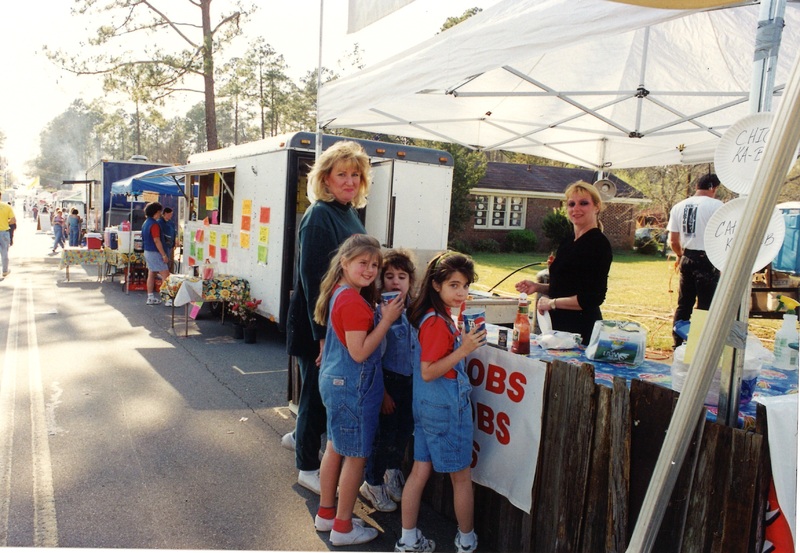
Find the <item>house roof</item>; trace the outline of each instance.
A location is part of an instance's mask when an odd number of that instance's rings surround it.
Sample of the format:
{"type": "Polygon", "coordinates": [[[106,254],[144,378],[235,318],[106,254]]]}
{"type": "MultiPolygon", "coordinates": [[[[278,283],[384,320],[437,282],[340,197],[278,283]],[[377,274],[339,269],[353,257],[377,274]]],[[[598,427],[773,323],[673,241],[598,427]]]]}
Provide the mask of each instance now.
{"type": "MultiPolygon", "coordinates": [[[[549,197],[560,196],[569,185],[580,180],[590,183],[596,181],[594,170],[575,168],[567,168],[510,163],[488,162],[485,176],[470,192],[474,194],[494,191],[517,192],[527,196],[540,196],[549,197]]],[[[637,203],[649,201],[642,193],[632,187],[624,181],[613,175],[604,176],[617,186],[617,193],[613,201],[633,201],[637,203]]]]}

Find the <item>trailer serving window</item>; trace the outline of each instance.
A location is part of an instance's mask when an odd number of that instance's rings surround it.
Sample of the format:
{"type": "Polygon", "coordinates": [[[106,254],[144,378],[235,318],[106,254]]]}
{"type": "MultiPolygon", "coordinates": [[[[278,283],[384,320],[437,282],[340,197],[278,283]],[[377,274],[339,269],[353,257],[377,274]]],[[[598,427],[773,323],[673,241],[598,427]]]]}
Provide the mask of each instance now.
{"type": "Polygon", "coordinates": [[[235,171],[225,171],[196,175],[199,195],[195,209],[198,221],[208,217],[210,224],[233,223],[235,180],[235,171]]]}

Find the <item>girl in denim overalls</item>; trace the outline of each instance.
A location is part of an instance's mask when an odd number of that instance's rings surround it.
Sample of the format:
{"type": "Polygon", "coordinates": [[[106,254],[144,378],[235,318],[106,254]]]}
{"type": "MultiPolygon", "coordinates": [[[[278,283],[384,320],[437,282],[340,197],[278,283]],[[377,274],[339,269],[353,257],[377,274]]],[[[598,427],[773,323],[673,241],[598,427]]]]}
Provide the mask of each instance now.
{"type": "MultiPolygon", "coordinates": [[[[361,494],[377,511],[388,512],[394,511],[402,497],[404,477],[400,467],[409,441],[414,429],[412,409],[412,391],[413,373],[419,371],[420,353],[416,330],[412,327],[404,312],[393,324],[385,339],[386,346],[381,359],[383,381],[385,390],[380,412],[379,425],[372,453],[367,460],[365,480],[360,489],[361,494]]],[[[415,275],[416,269],[411,251],[402,249],[393,249],[384,254],[380,280],[382,292],[398,292],[404,299],[404,304],[409,306],[411,293],[415,288],[415,275]]],[[[378,308],[376,315],[381,316],[378,308]]]]}
{"type": "Polygon", "coordinates": [[[458,308],[467,298],[470,284],[475,280],[474,265],[469,256],[445,251],[428,264],[419,297],[412,306],[410,320],[418,328],[421,351],[420,370],[415,372],[413,384],[414,444],[414,463],[403,493],[402,514],[402,536],[395,546],[395,551],[433,551],[436,544],[423,536],[416,527],[422,493],[432,470],[450,474],[454,495],[454,508],[458,526],[455,543],[458,553],[472,552],[478,546],[473,524],[473,498],[471,472],[473,424],[470,401],[471,386],[466,373],[465,358],[482,344],[486,331],[475,328],[461,337],[451,317],[451,309],[458,308]]]}
{"type": "Polygon", "coordinates": [[[381,319],[377,326],[374,322],[375,281],[381,263],[381,251],[378,241],[366,235],[360,234],[349,237],[339,249],[322,281],[314,315],[316,323],[328,325],[322,353],[319,380],[320,395],[327,412],[328,440],[320,470],[320,505],[315,521],[317,531],[330,531],[331,544],[335,546],[353,545],[367,542],[377,537],[377,530],[352,521],[352,515],[367,456],[370,454],[378,422],[378,415],[383,396],[383,383],[380,371],[380,346],[391,325],[402,313],[404,306],[401,298],[381,306],[381,319]],[[339,490],[339,502],[336,506],[337,485],[339,490]]]}

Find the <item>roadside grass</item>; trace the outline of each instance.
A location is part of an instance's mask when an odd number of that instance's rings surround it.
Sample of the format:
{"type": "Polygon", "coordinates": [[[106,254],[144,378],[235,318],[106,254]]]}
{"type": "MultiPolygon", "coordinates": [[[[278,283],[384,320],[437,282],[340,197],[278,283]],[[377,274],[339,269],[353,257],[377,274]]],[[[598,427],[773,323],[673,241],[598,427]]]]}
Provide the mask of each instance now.
{"type": "MultiPolygon", "coordinates": [[[[674,261],[659,256],[638,254],[634,252],[615,251],[609,277],[609,288],[602,309],[604,319],[634,321],[647,328],[647,344],[649,357],[667,359],[672,355],[672,315],[677,302],[678,277],[673,268],[674,261]]],[[[472,286],[477,290],[487,291],[494,286],[493,291],[501,295],[516,296],[514,284],[523,279],[535,280],[536,274],[546,267],[547,254],[487,253],[477,253],[472,256],[475,261],[479,280],[472,286]],[[529,263],[539,263],[532,267],[520,270],[498,285],[500,281],[517,269],[529,263]]],[[[771,350],[775,333],[780,325],[780,320],[758,319],[750,318],[749,331],[759,337],[767,348],[771,350]]]]}

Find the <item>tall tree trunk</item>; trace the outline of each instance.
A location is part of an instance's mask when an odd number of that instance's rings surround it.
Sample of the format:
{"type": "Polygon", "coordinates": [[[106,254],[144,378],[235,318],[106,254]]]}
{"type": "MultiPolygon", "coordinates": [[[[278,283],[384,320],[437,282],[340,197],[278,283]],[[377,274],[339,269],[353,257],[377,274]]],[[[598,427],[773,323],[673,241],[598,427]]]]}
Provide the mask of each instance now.
{"type": "Polygon", "coordinates": [[[136,154],[141,155],[141,123],[139,102],[137,99],[135,102],[135,127],[136,149],[136,154]]]}
{"type": "Polygon", "coordinates": [[[210,5],[212,0],[201,0],[202,22],[204,42],[203,53],[205,108],[206,134],[207,148],[209,151],[219,149],[217,130],[217,124],[215,104],[213,49],[213,37],[211,32],[210,13],[210,5]]]}

